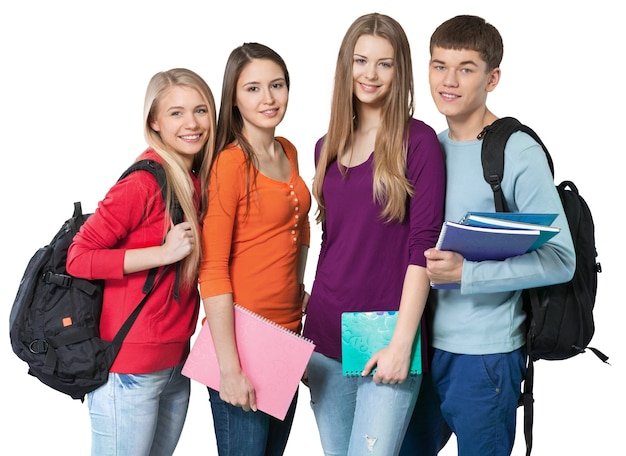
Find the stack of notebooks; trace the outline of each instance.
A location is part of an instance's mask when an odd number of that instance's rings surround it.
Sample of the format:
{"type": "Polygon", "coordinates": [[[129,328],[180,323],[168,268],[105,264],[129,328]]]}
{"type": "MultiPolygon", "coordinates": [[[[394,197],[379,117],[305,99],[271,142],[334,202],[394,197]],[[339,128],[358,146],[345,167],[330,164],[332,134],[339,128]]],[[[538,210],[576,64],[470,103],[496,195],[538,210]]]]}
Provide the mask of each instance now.
{"type": "MultiPolygon", "coordinates": [[[[446,221],[443,225],[436,247],[438,249],[458,252],[469,261],[500,260],[526,253],[539,247],[560,232],[560,228],[551,226],[558,214],[519,213],[503,212],[492,213],[478,212],[468,212],[459,223],[446,221]]],[[[433,284],[433,288],[460,288],[458,282],[449,284],[433,284]]]]}

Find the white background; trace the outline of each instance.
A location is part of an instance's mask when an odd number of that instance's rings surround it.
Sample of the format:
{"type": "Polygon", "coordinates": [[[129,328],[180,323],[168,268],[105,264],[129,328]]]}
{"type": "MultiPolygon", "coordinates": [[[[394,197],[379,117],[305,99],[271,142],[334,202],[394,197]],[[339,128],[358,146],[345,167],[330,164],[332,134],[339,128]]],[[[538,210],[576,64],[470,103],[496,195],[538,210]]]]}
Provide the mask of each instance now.
{"type": "MultiPolygon", "coordinates": [[[[595,314],[597,329],[593,344],[609,355],[612,366],[604,365],[590,353],[562,362],[539,362],[536,368],[535,455],[622,455],[624,358],[620,336],[624,322],[623,271],[619,263],[624,255],[621,176],[624,151],[623,23],[613,0],[512,2],[448,0],[444,2],[373,1],[257,2],[246,0],[218,2],[185,0],[119,1],[100,2],[35,0],[26,2],[3,2],[0,8],[0,134],[2,141],[2,248],[0,300],[5,325],[24,268],[36,249],[48,243],[63,221],[71,215],[73,202],[80,200],[90,213],[121,172],[145,147],[142,131],[143,94],[149,79],[157,71],[186,66],[204,76],[219,101],[223,68],[230,50],[248,40],[268,44],[284,57],[292,77],[289,110],[277,133],[289,138],[298,147],[301,171],[308,184],[312,181],[314,141],[326,131],[335,60],[340,42],[350,23],[362,14],[376,11],[391,15],[404,26],[412,47],[417,102],[416,115],[440,131],[446,123],[434,107],[427,84],[428,44],[431,33],[441,22],[457,14],[477,14],[492,22],[503,34],[505,49],[500,86],[490,95],[489,106],[497,116],[513,115],[535,128],[551,151],[556,167],[556,180],[573,179],[594,211],[599,257],[603,265],[595,314]]],[[[26,455],[88,455],[91,433],[86,405],[50,389],[26,374],[27,366],[11,352],[7,330],[0,352],[2,367],[2,453],[26,455]]],[[[194,383],[187,422],[176,455],[216,454],[207,390],[194,383]]],[[[287,455],[321,455],[321,448],[306,389],[301,387],[300,401],[287,455]]],[[[314,226],[306,283],[310,290],[319,247],[319,229],[314,226]]],[[[520,425],[514,455],[525,454],[520,425]]],[[[456,455],[454,441],[441,454],[456,455]]]]}

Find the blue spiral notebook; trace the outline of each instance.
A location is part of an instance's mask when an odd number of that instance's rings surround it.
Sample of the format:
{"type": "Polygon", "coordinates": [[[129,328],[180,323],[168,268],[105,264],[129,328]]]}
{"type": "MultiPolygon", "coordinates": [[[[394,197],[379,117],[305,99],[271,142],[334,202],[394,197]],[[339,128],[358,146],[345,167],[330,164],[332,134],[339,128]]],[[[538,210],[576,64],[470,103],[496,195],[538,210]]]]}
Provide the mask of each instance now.
{"type": "MultiPolygon", "coordinates": [[[[341,324],[342,331],[342,375],[347,376],[360,376],[365,365],[372,355],[389,344],[396,324],[398,311],[373,311],[369,312],[343,312],[341,324]]],[[[421,343],[421,327],[418,327],[412,350],[412,357],[409,371],[409,375],[422,374],[421,343]]]]}

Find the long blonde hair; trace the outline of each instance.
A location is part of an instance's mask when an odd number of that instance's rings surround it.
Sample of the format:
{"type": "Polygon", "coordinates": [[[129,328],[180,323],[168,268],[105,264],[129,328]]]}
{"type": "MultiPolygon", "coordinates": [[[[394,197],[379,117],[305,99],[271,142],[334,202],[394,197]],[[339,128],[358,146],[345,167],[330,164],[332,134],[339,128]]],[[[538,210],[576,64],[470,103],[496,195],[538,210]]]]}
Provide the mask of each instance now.
{"type": "Polygon", "coordinates": [[[326,215],[322,186],[328,166],[335,160],[341,172],[346,173],[340,162],[347,150],[359,121],[355,105],[353,78],[353,63],[355,46],[359,36],[366,35],[381,37],[389,41],[394,50],[394,75],[391,89],[382,109],[381,125],[376,136],[374,152],[374,170],[373,199],[383,206],[380,216],[383,220],[400,222],[405,219],[407,198],[413,196],[413,189],[406,176],[406,134],[414,109],[414,88],[410,48],[407,36],[399,23],[389,16],[377,13],[372,13],[360,17],[350,26],[343,39],[337,59],[329,125],[324,141],[314,177],[312,190],[318,206],[316,220],[323,223],[326,215]]]}
{"type": "MultiPolygon", "coordinates": [[[[175,195],[183,211],[184,219],[191,224],[194,242],[194,248],[191,254],[184,258],[181,262],[181,284],[190,287],[197,287],[197,273],[201,259],[201,227],[200,222],[206,210],[208,198],[206,177],[215,152],[216,109],[213,94],[206,82],[198,75],[192,71],[184,68],[177,68],[155,74],[150,81],[146,91],[144,107],[144,135],[149,147],[161,157],[167,181],[166,211],[169,215],[174,200],[172,195],[175,195]],[[157,112],[159,103],[163,95],[173,86],[185,86],[196,90],[204,100],[208,107],[210,120],[209,137],[206,144],[194,157],[192,172],[199,176],[201,181],[200,212],[197,211],[194,202],[194,187],[188,171],[181,158],[167,147],[161,138],[159,132],[153,130],[150,124],[157,112]]],[[[164,230],[169,229],[170,225],[169,217],[166,217],[166,223],[164,230]]]]}

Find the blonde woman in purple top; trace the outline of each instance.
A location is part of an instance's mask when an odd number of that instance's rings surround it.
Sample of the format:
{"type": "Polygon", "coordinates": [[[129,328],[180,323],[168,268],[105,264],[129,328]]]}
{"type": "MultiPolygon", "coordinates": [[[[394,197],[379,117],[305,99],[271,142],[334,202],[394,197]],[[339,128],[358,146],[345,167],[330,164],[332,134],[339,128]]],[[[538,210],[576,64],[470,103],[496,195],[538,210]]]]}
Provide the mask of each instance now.
{"type": "Polygon", "coordinates": [[[411,350],[430,289],[425,269],[424,251],[434,246],[442,223],[444,194],[444,165],[442,152],[434,130],[413,117],[414,106],[412,65],[408,40],[401,26],[391,17],[375,13],[359,17],[346,32],[338,55],[328,132],[316,145],[316,171],[312,190],[318,204],[317,221],[323,225],[322,244],[304,328],[304,335],[315,342],[316,348],[307,370],[307,381],[325,455],[373,455],[392,456],[398,453],[421,383],[421,375],[408,375],[411,350]],[[399,310],[397,324],[390,344],[371,357],[360,377],[343,377],[341,366],[341,315],[343,311],[399,310]]]}

